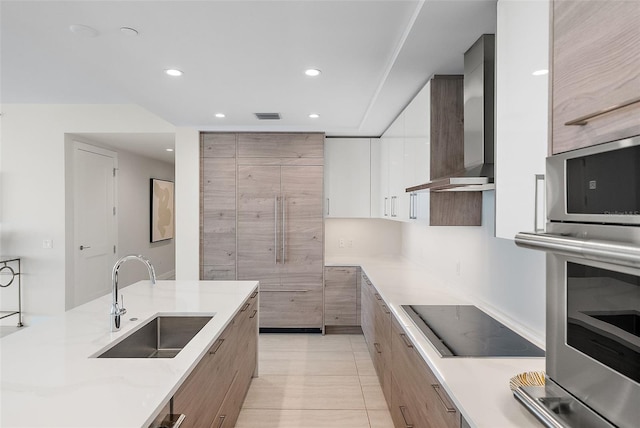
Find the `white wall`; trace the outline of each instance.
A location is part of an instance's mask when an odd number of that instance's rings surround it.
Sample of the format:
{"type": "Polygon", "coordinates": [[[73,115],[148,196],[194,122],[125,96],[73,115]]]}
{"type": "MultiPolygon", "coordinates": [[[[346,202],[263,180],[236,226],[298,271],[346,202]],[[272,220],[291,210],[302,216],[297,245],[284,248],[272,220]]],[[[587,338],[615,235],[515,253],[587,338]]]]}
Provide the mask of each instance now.
{"type": "Polygon", "coordinates": [[[395,255],[400,254],[401,246],[401,223],[382,219],[325,219],[325,257],[346,256],[366,256],[395,255]],[[344,240],[344,247],[340,248],[340,240],[344,240]]]}
{"type": "Polygon", "coordinates": [[[447,286],[472,296],[500,317],[508,318],[530,337],[544,345],[545,329],[545,258],[544,253],[516,247],[513,241],[494,237],[494,204],[495,192],[483,192],[483,227],[432,227],[407,223],[402,223],[402,255],[407,258],[424,266],[447,286]]]}
{"type": "Polygon", "coordinates": [[[175,172],[177,177],[176,190],[176,279],[183,280],[199,280],[200,262],[200,198],[200,136],[197,130],[190,128],[176,128],[175,172]]]}
{"type": "Polygon", "coordinates": [[[0,238],[2,252],[23,257],[23,306],[29,323],[38,317],[59,313],[65,310],[65,276],[68,258],[65,249],[68,225],[66,221],[65,196],[65,133],[94,133],[107,132],[124,133],[145,132],[156,133],[175,132],[175,127],[138,106],[128,105],[47,105],[6,104],[2,106],[1,149],[0,157],[2,212],[0,238]],[[41,243],[45,239],[53,240],[53,249],[43,249],[41,243]]]}
{"type": "MultiPolygon", "coordinates": [[[[151,260],[159,279],[173,277],[175,273],[175,239],[150,243],[150,178],[157,178],[174,182],[174,165],[129,153],[125,151],[118,151],[118,256],[129,254],[141,254],[151,260]]],[[[119,271],[119,284],[125,286],[143,279],[148,279],[148,271],[142,263],[125,263],[119,271]]]]}

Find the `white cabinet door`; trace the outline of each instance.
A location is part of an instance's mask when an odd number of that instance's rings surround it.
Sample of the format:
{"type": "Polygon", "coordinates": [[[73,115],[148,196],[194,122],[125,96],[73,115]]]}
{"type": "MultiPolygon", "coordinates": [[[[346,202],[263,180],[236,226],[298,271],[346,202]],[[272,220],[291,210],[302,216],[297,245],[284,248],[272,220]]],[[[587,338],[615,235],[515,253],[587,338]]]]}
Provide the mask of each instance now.
{"type": "Polygon", "coordinates": [[[371,188],[371,218],[384,218],[383,204],[384,200],[384,196],[382,192],[381,175],[381,138],[372,138],[370,141],[370,154],[371,188]]]}
{"type": "Polygon", "coordinates": [[[544,174],[548,135],[548,75],[533,75],[536,71],[548,69],[549,21],[549,1],[527,1],[499,0],[497,8],[496,65],[496,237],[512,239],[518,231],[531,231],[534,227],[535,174],[544,174]]]}
{"type": "Polygon", "coordinates": [[[389,218],[393,220],[408,220],[408,204],[409,198],[405,191],[404,180],[404,113],[403,111],[387,130],[383,136],[388,145],[388,197],[389,209],[388,207],[389,218]]]}
{"type": "MultiPolygon", "coordinates": [[[[431,85],[429,81],[404,110],[404,162],[403,167],[405,188],[425,183],[430,180],[430,117],[431,85]]],[[[418,221],[428,224],[429,216],[429,192],[421,192],[409,196],[408,220],[412,222],[418,221]]]]}
{"type": "Polygon", "coordinates": [[[378,199],[380,210],[380,218],[390,219],[391,213],[390,204],[391,206],[389,183],[390,159],[390,146],[392,139],[384,135],[380,138],[379,151],[379,166],[378,170],[380,187],[379,185],[379,195],[378,199]]]}
{"type": "Polygon", "coordinates": [[[369,218],[371,214],[371,178],[370,139],[366,138],[326,138],[325,143],[325,218],[369,218]]]}

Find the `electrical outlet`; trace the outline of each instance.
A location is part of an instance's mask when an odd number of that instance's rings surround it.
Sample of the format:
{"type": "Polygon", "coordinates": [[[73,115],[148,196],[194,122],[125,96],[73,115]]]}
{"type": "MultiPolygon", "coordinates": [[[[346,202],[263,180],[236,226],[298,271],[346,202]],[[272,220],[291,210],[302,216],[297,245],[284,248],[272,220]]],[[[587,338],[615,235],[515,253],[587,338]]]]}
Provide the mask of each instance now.
{"type": "Polygon", "coordinates": [[[53,241],[49,239],[44,239],[42,243],[42,248],[45,249],[52,249],[53,247],[53,241]]]}
{"type": "Polygon", "coordinates": [[[348,248],[353,248],[353,241],[354,240],[350,239],[348,241],[348,248]]]}
{"type": "Polygon", "coordinates": [[[345,246],[345,242],[344,238],[340,238],[339,241],[339,248],[344,248],[345,246]]]}

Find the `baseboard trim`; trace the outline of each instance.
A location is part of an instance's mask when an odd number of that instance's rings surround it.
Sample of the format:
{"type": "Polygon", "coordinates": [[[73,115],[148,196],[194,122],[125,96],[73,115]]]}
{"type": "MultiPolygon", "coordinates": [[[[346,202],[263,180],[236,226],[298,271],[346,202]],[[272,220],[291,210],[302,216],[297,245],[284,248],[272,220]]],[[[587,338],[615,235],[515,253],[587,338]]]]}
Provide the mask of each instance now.
{"type": "Polygon", "coordinates": [[[325,326],[325,334],[363,334],[361,326],[325,326]]]}
{"type": "Polygon", "coordinates": [[[259,330],[260,333],[322,333],[322,329],[318,328],[273,328],[261,327],[259,330]]]}

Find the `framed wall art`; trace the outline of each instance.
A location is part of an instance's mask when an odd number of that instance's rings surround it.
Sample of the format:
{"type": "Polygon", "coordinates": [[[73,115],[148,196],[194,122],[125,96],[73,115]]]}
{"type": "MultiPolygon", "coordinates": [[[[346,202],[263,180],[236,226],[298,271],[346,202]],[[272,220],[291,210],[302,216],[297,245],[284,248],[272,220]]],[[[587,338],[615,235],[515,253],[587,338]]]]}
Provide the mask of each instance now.
{"type": "Polygon", "coordinates": [[[150,231],[150,242],[156,242],[174,238],[174,182],[160,179],[151,178],[150,183],[151,204],[150,231]]]}

